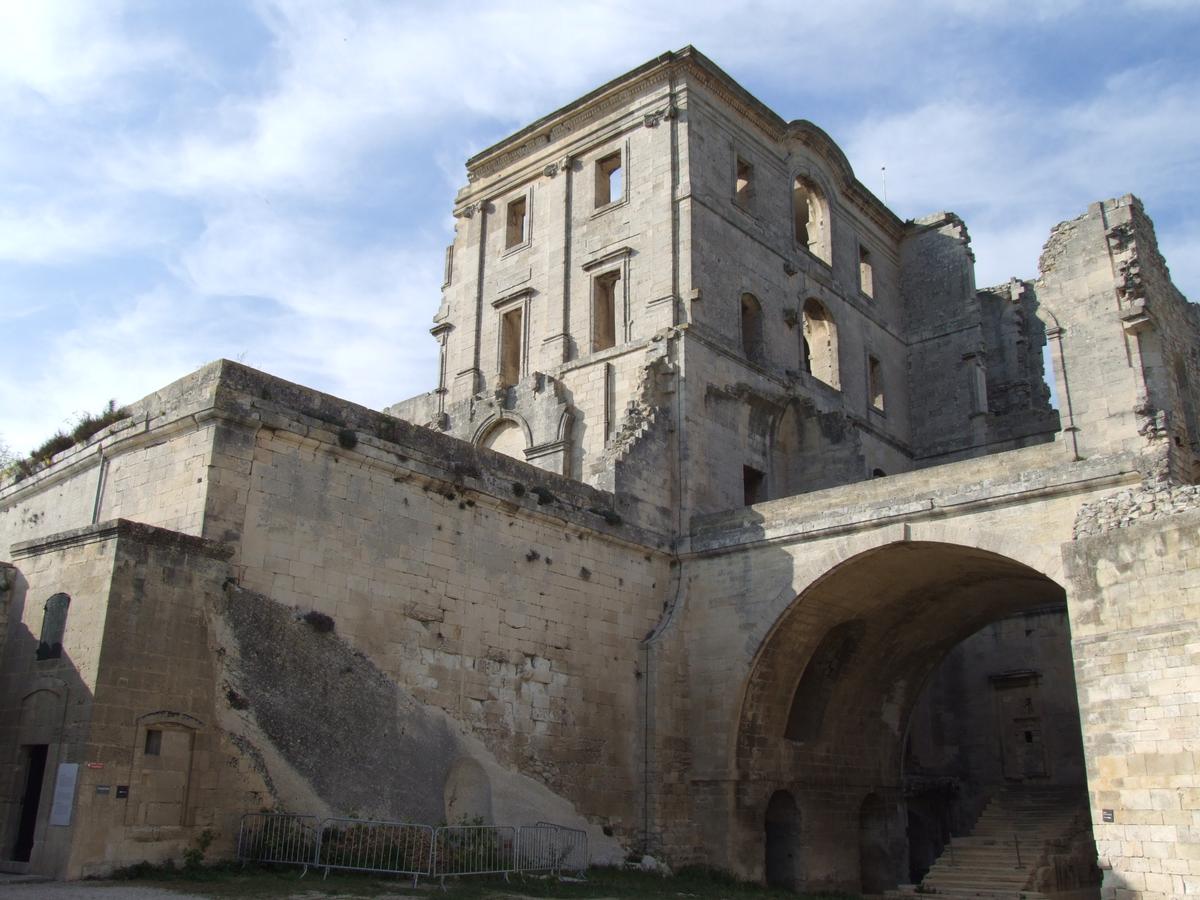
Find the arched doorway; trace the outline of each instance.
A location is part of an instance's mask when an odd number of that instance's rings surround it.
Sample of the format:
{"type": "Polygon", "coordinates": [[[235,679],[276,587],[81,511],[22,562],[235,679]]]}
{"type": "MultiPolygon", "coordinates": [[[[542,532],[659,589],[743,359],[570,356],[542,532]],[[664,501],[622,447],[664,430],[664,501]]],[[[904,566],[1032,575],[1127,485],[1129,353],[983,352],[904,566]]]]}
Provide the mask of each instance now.
{"type": "Polygon", "coordinates": [[[767,799],[754,785],[787,784],[800,807],[823,827],[806,830],[795,869],[805,874],[795,887],[802,890],[885,890],[904,880],[907,872],[904,801],[905,745],[910,717],[929,675],[953,647],[988,624],[1030,610],[1063,605],[1066,596],[1058,583],[1026,564],[976,547],[904,540],[855,555],[816,580],[788,606],[760,646],[744,691],[736,745],[740,797],[767,799]]]}
{"type": "Polygon", "coordinates": [[[797,855],[800,839],[800,815],[793,797],[788,791],[780,790],[773,793],[768,803],[764,819],[765,858],[764,863],[765,879],[769,886],[795,890],[799,880],[796,868],[797,855]]]}

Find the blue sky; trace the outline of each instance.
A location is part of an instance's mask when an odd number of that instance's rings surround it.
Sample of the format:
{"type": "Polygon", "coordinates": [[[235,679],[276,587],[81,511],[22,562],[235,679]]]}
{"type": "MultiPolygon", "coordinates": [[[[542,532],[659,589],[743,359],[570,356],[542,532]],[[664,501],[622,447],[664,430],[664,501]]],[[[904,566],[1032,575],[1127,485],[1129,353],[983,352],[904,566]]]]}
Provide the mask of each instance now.
{"type": "Polygon", "coordinates": [[[452,238],[451,204],[470,154],[664,50],[692,43],[783,117],[812,119],[842,145],[862,182],[881,194],[880,167],[887,166],[889,204],[903,218],[949,208],[967,219],[983,285],[1035,274],[1039,251],[1054,223],[1081,213],[1090,201],[1131,192],[1143,197],[1176,282],[1188,297],[1200,295],[1200,0],[1021,0],[722,2],[421,3],[320,0],[289,2],[62,0],[0,1],[0,311],[4,366],[0,382],[0,439],[20,453],[110,398],[129,403],[222,355],[376,408],[433,387],[435,354],[427,329],[438,304],[444,248],[452,238]]]}

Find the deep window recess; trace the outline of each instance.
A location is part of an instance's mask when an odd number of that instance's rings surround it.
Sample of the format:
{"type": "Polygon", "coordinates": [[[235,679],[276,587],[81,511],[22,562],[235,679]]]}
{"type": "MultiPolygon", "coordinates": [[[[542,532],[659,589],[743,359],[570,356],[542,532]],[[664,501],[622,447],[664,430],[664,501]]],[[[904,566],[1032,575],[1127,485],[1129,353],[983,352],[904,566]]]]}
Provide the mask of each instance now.
{"type": "Polygon", "coordinates": [[[595,198],[594,207],[599,208],[622,199],[623,195],[623,180],[622,157],[621,152],[617,151],[602,158],[595,163],[595,198]]]}
{"type": "Polygon", "coordinates": [[[156,756],[161,754],[162,738],[163,732],[159,729],[148,729],[145,735],[144,750],[144,754],[150,756],[156,756]]]}
{"type": "Polygon", "coordinates": [[[620,278],[620,272],[610,272],[596,277],[593,282],[593,329],[592,350],[597,351],[615,347],[617,335],[617,295],[620,278]]]}
{"type": "Polygon", "coordinates": [[[793,187],[793,207],[795,240],[812,254],[827,264],[831,264],[831,246],[828,217],[828,204],[822,192],[807,178],[797,177],[793,187]]]}
{"type": "Polygon", "coordinates": [[[885,400],[882,367],[880,362],[875,356],[868,356],[868,394],[871,407],[880,412],[885,411],[885,400]]]}
{"type": "Polygon", "coordinates": [[[764,362],[764,344],[761,306],[753,294],[745,293],[741,297],[740,305],[741,337],[743,350],[747,359],[753,362],[760,363],[764,362]]]}
{"type": "Polygon", "coordinates": [[[734,201],[744,208],[749,206],[753,188],[753,166],[738,156],[736,160],[734,201]]]}
{"type": "Polygon", "coordinates": [[[860,288],[861,292],[869,297],[874,297],[873,267],[869,251],[865,247],[859,246],[859,268],[860,288]]]}
{"type": "Polygon", "coordinates": [[[506,235],[505,248],[508,249],[520,245],[526,241],[527,233],[527,199],[523,197],[509,202],[507,207],[506,224],[506,235]]]}
{"type": "Polygon", "coordinates": [[[62,646],[70,601],[70,597],[64,593],[56,593],[46,601],[40,639],[35,655],[38,660],[61,658],[63,650],[62,646]]]}
{"type": "Polygon", "coordinates": [[[514,385],[519,381],[521,374],[523,327],[523,307],[517,307],[502,314],[500,322],[500,359],[499,374],[501,386],[506,387],[514,385]]]}
{"type": "Polygon", "coordinates": [[[801,356],[802,369],[831,387],[840,388],[840,378],[838,358],[838,339],[836,323],[824,305],[814,298],[809,298],[804,304],[802,313],[801,356]]]}
{"type": "Polygon", "coordinates": [[[766,500],[766,478],[763,472],[753,467],[743,465],[744,505],[749,506],[766,500]]]}

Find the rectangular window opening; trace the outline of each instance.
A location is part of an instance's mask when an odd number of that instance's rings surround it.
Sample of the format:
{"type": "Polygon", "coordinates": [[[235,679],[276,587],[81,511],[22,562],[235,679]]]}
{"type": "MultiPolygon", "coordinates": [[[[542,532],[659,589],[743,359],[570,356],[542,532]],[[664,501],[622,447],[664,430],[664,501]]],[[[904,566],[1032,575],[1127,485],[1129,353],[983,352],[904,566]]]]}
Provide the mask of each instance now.
{"type": "Polygon", "coordinates": [[[599,208],[615,202],[623,197],[623,181],[621,152],[617,151],[604,157],[597,161],[595,171],[595,207],[599,208]]]}
{"type": "Polygon", "coordinates": [[[738,157],[736,161],[735,186],[735,192],[734,196],[735,202],[744,207],[749,205],[752,191],[753,177],[753,165],[738,157]]]}
{"type": "Polygon", "coordinates": [[[744,498],[744,505],[749,506],[766,500],[766,481],[764,472],[752,467],[744,465],[743,470],[744,498]]]}
{"type": "Polygon", "coordinates": [[[885,407],[884,389],[881,362],[873,356],[868,356],[868,391],[871,407],[883,413],[885,407]]]}
{"type": "Polygon", "coordinates": [[[503,314],[501,318],[500,353],[499,375],[502,388],[514,385],[519,381],[521,372],[521,350],[523,331],[523,308],[518,307],[503,314]]]}
{"type": "Polygon", "coordinates": [[[508,249],[519,245],[525,242],[527,230],[527,199],[523,197],[509,202],[507,207],[505,248],[508,249]]]}
{"type": "Polygon", "coordinates": [[[147,729],[145,737],[144,748],[144,755],[151,756],[157,756],[161,754],[162,738],[162,731],[159,729],[147,729]]]}
{"type": "Polygon", "coordinates": [[[620,277],[619,273],[614,272],[598,277],[594,280],[593,333],[592,350],[597,351],[610,348],[616,345],[617,323],[617,288],[620,277]]]}
{"type": "Polygon", "coordinates": [[[859,264],[860,286],[861,292],[869,297],[873,297],[874,288],[873,281],[873,268],[869,251],[865,248],[860,246],[859,251],[859,264]]]}

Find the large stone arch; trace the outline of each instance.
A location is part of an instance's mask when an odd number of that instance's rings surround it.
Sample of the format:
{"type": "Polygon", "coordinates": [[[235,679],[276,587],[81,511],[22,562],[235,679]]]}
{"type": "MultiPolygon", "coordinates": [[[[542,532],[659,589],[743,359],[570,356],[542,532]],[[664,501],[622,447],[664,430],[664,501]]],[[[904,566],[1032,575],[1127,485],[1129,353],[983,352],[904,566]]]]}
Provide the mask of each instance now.
{"type": "MultiPolygon", "coordinates": [[[[861,818],[866,799],[873,794],[882,800],[866,806],[900,812],[900,798],[905,737],[910,714],[928,675],[953,646],[991,622],[1033,608],[1062,603],[1065,595],[1058,581],[1022,561],[986,549],[945,541],[894,540],[862,551],[830,567],[785,602],[759,644],[745,681],[738,711],[732,767],[737,784],[731,861],[745,876],[761,877],[754,864],[763,857],[761,823],[770,795],[785,788],[794,796],[804,825],[803,858],[796,863],[808,881],[799,887],[858,890],[862,867],[859,859],[861,818]]],[[[1040,560],[1056,572],[1060,570],[1048,557],[1040,560]]],[[[872,826],[887,831],[886,821],[872,826]]]]}

